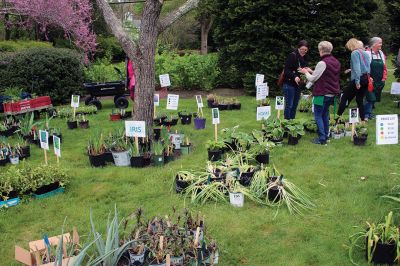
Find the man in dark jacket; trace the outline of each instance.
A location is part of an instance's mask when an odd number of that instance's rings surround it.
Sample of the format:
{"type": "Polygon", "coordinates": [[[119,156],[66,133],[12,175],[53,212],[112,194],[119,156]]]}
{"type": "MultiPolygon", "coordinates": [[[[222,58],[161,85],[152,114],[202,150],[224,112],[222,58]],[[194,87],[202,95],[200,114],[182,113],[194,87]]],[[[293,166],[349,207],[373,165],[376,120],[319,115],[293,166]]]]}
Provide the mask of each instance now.
{"type": "Polygon", "coordinates": [[[327,41],[323,41],[318,44],[319,53],[321,58],[311,75],[307,69],[301,69],[301,72],[306,75],[308,81],[314,84],[312,94],[313,94],[314,112],[315,120],[317,124],[319,137],[313,140],[313,144],[320,144],[324,145],[327,143],[329,132],[329,107],[334,104],[335,96],[340,95],[340,70],[341,66],[339,61],[333,56],[331,54],[333,47],[331,43],[327,41]]]}

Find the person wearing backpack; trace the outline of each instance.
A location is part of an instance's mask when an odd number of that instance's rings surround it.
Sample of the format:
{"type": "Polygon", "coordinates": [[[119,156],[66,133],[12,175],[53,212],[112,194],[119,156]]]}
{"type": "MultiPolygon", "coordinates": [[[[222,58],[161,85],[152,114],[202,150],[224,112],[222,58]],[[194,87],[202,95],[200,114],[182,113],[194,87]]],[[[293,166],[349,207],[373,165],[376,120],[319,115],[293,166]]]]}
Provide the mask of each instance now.
{"type": "Polygon", "coordinates": [[[364,106],[365,112],[365,119],[373,119],[372,110],[375,102],[380,102],[381,98],[381,94],[384,87],[387,76],[386,55],[381,51],[382,45],[382,39],[378,37],[372,37],[369,42],[369,48],[367,51],[370,57],[369,64],[370,62],[371,75],[373,82],[373,91],[368,91],[366,94],[366,102],[364,106]]]}
{"type": "Polygon", "coordinates": [[[363,103],[365,95],[368,89],[369,76],[370,72],[370,67],[369,60],[370,62],[369,54],[364,50],[363,43],[355,38],[351,38],[346,44],[346,48],[351,51],[351,58],[350,62],[351,70],[351,77],[347,88],[345,89],[341,98],[338,110],[339,120],[341,116],[346,108],[355,97],[359,111],[361,121],[365,120],[364,104],[363,103]]]}
{"type": "Polygon", "coordinates": [[[296,50],[289,54],[285,62],[285,65],[283,73],[283,90],[285,101],[284,118],[289,120],[294,119],[296,115],[296,111],[300,98],[301,90],[302,86],[305,86],[304,82],[301,80],[300,76],[299,69],[308,67],[308,62],[307,53],[309,49],[308,41],[303,40],[299,42],[296,50]]]}

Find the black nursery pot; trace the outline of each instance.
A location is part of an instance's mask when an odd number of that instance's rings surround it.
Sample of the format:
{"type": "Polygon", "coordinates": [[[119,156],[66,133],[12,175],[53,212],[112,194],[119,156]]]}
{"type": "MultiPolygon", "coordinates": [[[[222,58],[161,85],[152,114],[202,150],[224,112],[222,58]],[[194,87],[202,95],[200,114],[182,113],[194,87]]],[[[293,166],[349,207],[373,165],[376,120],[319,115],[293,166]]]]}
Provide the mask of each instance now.
{"type": "Polygon", "coordinates": [[[67,125],[69,129],[75,129],[79,126],[78,125],[77,121],[67,121],[67,125]]]}
{"type": "Polygon", "coordinates": [[[192,115],[183,115],[179,118],[181,119],[181,124],[186,125],[191,124],[192,119],[192,115]]]}
{"type": "Polygon", "coordinates": [[[0,166],[4,166],[8,163],[8,159],[7,158],[3,160],[0,160],[0,166]]]}
{"type": "Polygon", "coordinates": [[[208,159],[211,161],[218,161],[222,159],[222,150],[208,150],[208,159]]]}
{"type": "Polygon", "coordinates": [[[241,174],[240,178],[239,183],[244,186],[250,186],[255,172],[253,171],[255,170],[249,172],[245,172],[241,173],[241,174]]]}
{"type": "Polygon", "coordinates": [[[214,102],[214,100],[207,100],[208,107],[210,108],[214,108],[215,107],[214,102]]]}
{"type": "Polygon", "coordinates": [[[353,141],[354,145],[361,146],[365,145],[366,141],[367,141],[367,137],[365,136],[359,136],[361,137],[354,136],[354,137],[353,141]]]}
{"type": "MultiPolygon", "coordinates": [[[[390,265],[394,264],[395,259],[397,254],[396,249],[396,244],[395,242],[389,243],[383,243],[380,239],[376,245],[376,248],[374,254],[373,252],[372,261],[376,264],[386,264],[390,265]]],[[[368,255],[367,252],[367,248],[366,250],[366,259],[368,255]]],[[[366,246],[367,244],[367,238],[366,240],[366,246]]]]}
{"type": "Polygon", "coordinates": [[[299,139],[298,137],[294,137],[290,135],[288,137],[288,145],[297,145],[299,140],[299,139]]]}
{"type": "Polygon", "coordinates": [[[269,164],[269,153],[264,153],[266,154],[258,154],[255,159],[256,159],[257,162],[261,164],[269,164]]]}
{"type": "Polygon", "coordinates": [[[101,154],[99,155],[89,155],[89,159],[91,166],[96,167],[104,167],[106,163],[105,159],[105,154],[101,154]]]}
{"type": "Polygon", "coordinates": [[[79,127],[85,129],[89,128],[89,121],[88,120],[86,121],[80,121],[79,123],[79,127]]]}
{"type": "Polygon", "coordinates": [[[21,148],[22,152],[22,156],[20,156],[20,159],[24,159],[30,157],[30,146],[28,145],[29,146],[25,146],[21,148]]]}
{"type": "Polygon", "coordinates": [[[58,181],[47,185],[45,185],[37,189],[34,193],[38,195],[44,194],[54,190],[60,187],[59,183],[58,181]]]}
{"type": "Polygon", "coordinates": [[[226,104],[219,104],[218,107],[220,111],[224,110],[228,110],[228,105],[226,104]]]}
{"type": "Polygon", "coordinates": [[[176,175],[175,182],[176,185],[175,188],[176,193],[183,193],[186,188],[190,185],[190,182],[188,181],[179,180],[177,176],[176,175]]]}
{"type": "Polygon", "coordinates": [[[114,163],[114,159],[111,152],[106,152],[103,154],[105,163],[114,163]]]}
{"type": "Polygon", "coordinates": [[[161,129],[159,128],[154,128],[153,130],[153,134],[154,140],[158,141],[160,139],[161,129]]]}
{"type": "Polygon", "coordinates": [[[241,104],[240,103],[238,104],[232,104],[232,110],[240,110],[241,108],[241,104]]]}
{"type": "Polygon", "coordinates": [[[130,161],[131,167],[138,168],[143,168],[144,166],[144,157],[142,156],[134,156],[136,157],[131,157],[130,161]]]}
{"type": "MultiPolygon", "coordinates": [[[[268,200],[275,203],[280,201],[282,197],[278,186],[273,186],[275,187],[271,187],[268,191],[268,200]]],[[[270,177],[268,181],[269,181],[269,183],[273,182],[279,177],[270,177]]]]}
{"type": "Polygon", "coordinates": [[[164,162],[165,164],[170,162],[174,161],[175,157],[174,155],[164,155],[164,162]]]}

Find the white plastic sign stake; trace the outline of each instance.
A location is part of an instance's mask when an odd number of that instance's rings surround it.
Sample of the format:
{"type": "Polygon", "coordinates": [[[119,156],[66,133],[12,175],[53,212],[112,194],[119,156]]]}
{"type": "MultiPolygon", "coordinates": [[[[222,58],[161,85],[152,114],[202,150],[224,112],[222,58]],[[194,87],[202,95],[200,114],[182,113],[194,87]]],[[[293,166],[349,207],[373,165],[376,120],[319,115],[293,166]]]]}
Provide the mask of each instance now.
{"type": "Polygon", "coordinates": [[[40,143],[42,149],[49,150],[49,149],[48,132],[43,130],[39,130],[40,142],[40,143]]]}
{"type": "Polygon", "coordinates": [[[179,99],[179,95],[172,94],[168,94],[167,101],[167,108],[165,109],[172,110],[176,110],[178,109],[179,99]]]}
{"type": "Polygon", "coordinates": [[[212,124],[214,124],[215,125],[220,123],[220,118],[219,109],[217,108],[212,108],[212,124]]]}
{"type": "Polygon", "coordinates": [[[159,78],[161,87],[167,87],[171,86],[171,84],[169,74],[162,74],[164,75],[160,75],[159,78]]]}
{"type": "Polygon", "coordinates": [[[285,100],[283,96],[278,96],[276,97],[275,108],[277,110],[284,110],[284,108],[285,100]]]}
{"type": "Polygon", "coordinates": [[[180,149],[181,147],[182,142],[184,138],[184,135],[182,134],[169,134],[170,139],[171,143],[175,145],[175,149],[180,149]]]}
{"type": "Polygon", "coordinates": [[[154,106],[159,106],[160,105],[159,94],[154,94],[154,106]]]}
{"type": "Polygon", "coordinates": [[[264,83],[264,75],[262,74],[256,74],[255,85],[257,85],[255,86],[260,85],[264,83]]]}
{"type": "Polygon", "coordinates": [[[129,137],[146,137],[146,128],[145,121],[125,121],[125,128],[126,136],[129,137]]]}
{"type": "Polygon", "coordinates": [[[378,145],[393,144],[398,144],[398,116],[397,114],[393,114],[391,115],[377,115],[376,118],[376,144],[378,145]]]}
{"type": "Polygon", "coordinates": [[[271,114],[271,106],[260,106],[262,107],[257,107],[257,121],[260,121],[264,119],[265,120],[269,118],[271,114]]]}
{"type": "Polygon", "coordinates": [[[267,83],[263,83],[259,85],[257,85],[256,90],[256,100],[262,100],[266,98],[269,94],[269,89],[267,83]]]}
{"type": "Polygon", "coordinates": [[[349,123],[354,124],[359,122],[359,109],[357,108],[351,108],[349,111],[349,123]]]}
{"type": "Polygon", "coordinates": [[[400,94],[400,82],[393,82],[391,88],[391,92],[389,92],[393,95],[397,95],[400,94]]]}
{"type": "Polygon", "coordinates": [[[71,98],[71,107],[73,108],[77,108],[79,107],[80,97],[79,95],[72,95],[71,98]]]}
{"type": "Polygon", "coordinates": [[[54,148],[54,152],[57,157],[61,157],[61,142],[60,138],[54,135],[53,136],[53,142],[54,148]]]}
{"type": "Polygon", "coordinates": [[[197,107],[199,108],[203,108],[203,106],[204,108],[202,99],[201,95],[196,95],[195,98],[196,96],[197,107]]]}

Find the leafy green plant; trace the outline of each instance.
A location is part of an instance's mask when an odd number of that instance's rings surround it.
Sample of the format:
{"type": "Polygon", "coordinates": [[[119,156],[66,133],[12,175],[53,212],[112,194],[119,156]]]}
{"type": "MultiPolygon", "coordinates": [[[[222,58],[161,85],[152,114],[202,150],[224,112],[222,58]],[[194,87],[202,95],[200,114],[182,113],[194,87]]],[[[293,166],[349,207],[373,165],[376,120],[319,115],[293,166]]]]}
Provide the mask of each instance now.
{"type": "Polygon", "coordinates": [[[256,141],[252,143],[250,150],[250,152],[256,155],[268,153],[275,147],[275,144],[272,142],[267,140],[263,131],[255,130],[253,130],[252,134],[255,140],[256,141]]]}
{"type": "Polygon", "coordinates": [[[105,152],[106,148],[104,141],[103,135],[101,132],[97,131],[91,135],[88,141],[87,152],[88,150],[88,155],[94,156],[102,154],[105,152]]]}
{"type": "Polygon", "coordinates": [[[303,136],[305,133],[303,123],[300,122],[294,119],[287,122],[285,126],[285,130],[289,133],[288,134],[293,137],[303,136]]]}
{"type": "Polygon", "coordinates": [[[164,147],[162,143],[158,141],[154,141],[153,143],[152,141],[152,150],[154,154],[154,155],[159,156],[163,155],[164,149],[164,147]]]}
{"type": "Polygon", "coordinates": [[[366,125],[364,124],[357,124],[355,128],[355,135],[358,137],[367,137],[368,135],[368,129],[366,125]]]}
{"type": "Polygon", "coordinates": [[[21,118],[20,119],[20,129],[17,131],[20,132],[23,136],[27,136],[31,134],[34,127],[40,125],[40,123],[34,121],[34,114],[32,113],[27,113],[21,118]]]}
{"type": "Polygon", "coordinates": [[[224,141],[218,140],[208,140],[206,143],[206,148],[209,150],[220,150],[224,148],[225,146],[225,145],[224,141]]]}

